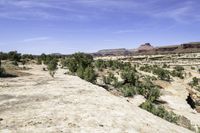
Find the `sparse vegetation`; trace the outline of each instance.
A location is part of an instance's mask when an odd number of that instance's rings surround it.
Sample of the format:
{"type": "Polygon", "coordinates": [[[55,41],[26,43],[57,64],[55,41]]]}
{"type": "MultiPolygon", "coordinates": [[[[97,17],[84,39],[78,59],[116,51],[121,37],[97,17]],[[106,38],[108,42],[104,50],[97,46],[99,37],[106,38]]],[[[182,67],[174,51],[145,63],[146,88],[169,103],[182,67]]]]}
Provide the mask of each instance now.
{"type": "Polygon", "coordinates": [[[181,66],[178,66],[174,67],[174,69],[171,73],[172,76],[174,77],[178,77],[182,79],[184,79],[184,75],[183,71],[184,73],[184,68],[181,66]]]}
{"type": "Polygon", "coordinates": [[[162,68],[156,67],[158,68],[153,69],[153,73],[157,75],[159,79],[167,81],[170,81],[170,72],[169,71],[162,68]]]}
{"type": "Polygon", "coordinates": [[[75,74],[81,78],[86,80],[87,81],[92,82],[94,83],[96,79],[96,74],[93,67],[93,57],[91,55],[82,53],[76,53],[72,55],[68,58],[67,58],[65,63],[62,64],[65,65],[66,65],[70,71],[71,72],[74,74],[75,74]]]}
{"type": "MultiPolygon", "coordinates": [[[[9,63],[13,63],[17,67],[18,63],[23,65],[27,62],[31,60],[38,64],[46,64],[48,69],[51,76],[54,77],[57,67],[68,69],[72,75],[76,75],[85,80],[96,84],[98,80],[97,79],[101,80],[99,85],[101,85],[109,91],[113,90],[118,93],[117,95],[122,95],[125,97],[134,97],[134,95],[142,95],[147,101],[139,106],[153,114],[173,123],[177,123],[179,119],[179,116],[169,111],[164,107],[162,102],[160,98],[161,94],[160,90],[161,88],[159,83],[173,84],[176,80],[174,77],[184,78],[184,70],[190,71],[191,71],[191,77],[192,77],[193,72],[197,72],[198,67],[191,66],[191,69],[188,70],[188,67],[176,66],[172,71],[172,64],[171,67],[166,63],[159,63],[156,65],[151,65],[143,63],[132,63],[131,61],[127,63],[127,59],[119,60],[107,60],[99,59],[95,61],[91,55],[83,53],[76,53],[72,55],[68,56],[61,57],[57,56],[43,54],[39,56],[26,55],[22,55],[16,52],[11,52],[7,54],[0,53],[0,59],[9,60],[9,63]],[[169,83],[161,81],[160,80],[168,81],[169,83]],[[159,84],[160,86],[156,85],[156,81],[159,84]],[[58,61],[60,65],[58,67],[58,61]],[[191,70],[196,70],[192,71],[191,70]]],[[[199,80],[197,77],[194,77],[190,85],[197,90],[200,91],[199,80]]],[[[0,77],[6,76],[5,69],[1,65],[1,60],[0,62],[0,77]]],[[[155,61],[159,58],[151,58],[151,61],[155,61]]],[[[143,60],[149,60],[146,56],[143,60]]],[[[46,65],[42,70],[46,71],[46,65]]],[[[160,59],[164,59],[163,57],[160,59]]],[[[68,72],[64,73],[67,74],[68,72]]]]}
{"type": "Polygon", "coordinates": [[[145,65],[140,67],[140,70],[143,71],[151,73],[152,69],[152,66],[145,64],[145,65]]]}
{"type": "Polygon", "coordinates": [[[152,113],[153,114],[166,120],[173,123],[177,124],[179,117],[179,116],[172,112],[167,111],[164,107],[159,105],[157,106],[150,101],[147,100],[147,101],[140,105],[141,108],[147,110],[147,111],[152,113]]]}

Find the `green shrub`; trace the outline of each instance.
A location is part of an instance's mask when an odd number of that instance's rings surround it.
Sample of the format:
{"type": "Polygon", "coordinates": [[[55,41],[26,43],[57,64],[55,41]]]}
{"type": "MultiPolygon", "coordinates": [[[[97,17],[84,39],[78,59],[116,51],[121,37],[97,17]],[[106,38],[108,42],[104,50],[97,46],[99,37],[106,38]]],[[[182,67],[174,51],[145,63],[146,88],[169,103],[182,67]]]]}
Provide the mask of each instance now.
{"type": "Polygon", "coordinates": [[[147,93],[147,97],[146,95],[147,100],[152,101],[152,102],[159,98],[160,96],[160,90],[156,87],[152,88],[149,88],[149,89],[147,93]]]}
{"type": "Polygon", "coordinates": [[[85,70],[81,67],[78,68],[76,74],[77,72],[77,76],[81,77],[80,78],[84,79],[84,72],[85,70]]]}
{"type": "Polygon", "coordinates": [[[100,59],[99,59],[95,61],[95,67],[99,69],[103,69],[107,67],[105,63],[106,62],[100,59]]]}
{"type": "Polygon", "coordinates": [[[199,79],[195,77],[193,77],[192,85],[195,86],[197,86],[199,83],[199,79]]]}
{"type": "Polygon", "coordinates": [[[42,64],[42,59],[38,57],[37,60],[37,64],[40,65],[42,64]]]}
{"type": "Polygon", "coordinates": [[[21,58],[21,54],[17,53],[17,51],[12,51],[8,53],[8,59],[12,61],[19,62],[21,58]]]}
{"type": "Polygon", "coordinates": [[[51,76],[54,77],[55,73],[55,71],[57,68],[57,60],[53,59],[53,60],[49,62],[47,67],[49,71],[51,76]]]}
{"type": "Polygon", "coordinates": [[[128,70],[127,68],[127,70],[123,70],[122,74],[121,72],[121,77],[124,81],[124,84],[127,84],[128,83],[134,86],[136,86],[138,82],[139,77],[138,76],[136,73],[137,72],[133,69],[128,70]]]}
{"type": "Polygon", "coordinates": [[[191,69],[194,70],[195,70],[195,67],[191,66],[191,69]]]}
{"type": "Polygon", "coordinates": [[[122,88],[122,92],[125,97],[131,97],[135,95],[137,90],[136,87],[128,85],[127,85],[122,88]]]}
{"type": "Polygon", "coordinates": [[[4,69],[0,67],[0,77],[4,77],[3,76],[5,72],[5,70],[4,69]]]}
{"type": "Polygon", "coordinates": [[[68,58],[67,61],[67,66],[70,72],[75,73],[76,72],[78,68],[78,64],[76,60],[73,58],[68,58]]]}
{"type": "Polygon", "coordinates": [[[152,113],[153,114],[166,120],[170,122],[178,124],[177,123],[180,117],[174,113],[172,112],[168,112],[165,108],[161,106],[157,106],[152,103],[152,102],[147,100],[147,101],[141,104],[140,107],[143,109],[147,110],[147,111],[152,113]]]}
{"type": "Polygon", "coordinates": [[[157,75],[159,79],[167,81],[170,81],[170,72],[169,71],[158,67],[158,68],[153,69],[153,73],[157,75]]]}
{"type": "Polygon", "coordinates": [[[163,68],[169,68],[170,66],[165,63],[164,63],[162,67],[163,68]]]}
{"type": "Polygon", "coordinates": [[[184,71],[184,68],[181,66],[176,66],[173,68],[177,71],[184,71]]]}
{"type": "Polygon", "coordinates": [[[145,65],[140,67],[139,70],[146,72],[149,72],[149,74],[152,70],[152,66],[145,64],[145,65]]]}
{"type": "Polygon", "coordinates": [[[92,67],[87,67],[84,72],[84,79],[87,81],[94,83],[95,79],[96,81],[96,76],[95,72],[92,67]]]}
{"type": "Polygon", "coordinates": [[[174,67],[174,69],[171,74],[172,76],[182,78],[180,79],[184,79],[184,73],[183,75],[184,68],[181,66],[178,66],[174,67]]]}
{"type": "Polygon", "coordinates": [[[138,93],[142,95],[149,101],[153,102],[159,98],[160,96],[160,89],[152,83],[149,79],[145,79],[145,81],[141,83],[140,84],[139,86],[138,93]]]}

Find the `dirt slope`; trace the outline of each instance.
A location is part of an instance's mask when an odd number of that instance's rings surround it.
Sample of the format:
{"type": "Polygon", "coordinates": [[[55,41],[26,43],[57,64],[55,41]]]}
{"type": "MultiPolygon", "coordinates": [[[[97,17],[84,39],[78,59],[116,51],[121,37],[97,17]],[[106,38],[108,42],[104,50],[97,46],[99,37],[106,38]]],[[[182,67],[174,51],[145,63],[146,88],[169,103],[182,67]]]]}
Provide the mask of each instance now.
{"type": "Polygon", "coordinates": [[[42,67],[40,66],[33,66],[33,69],[27,71],[33,75],[9,79],[0,79],[0,119],[0,132],[7,133],[57,133],[61,132],[68,133],[121,133],[132,133],[136,132],[147,133],[151,132],[156,133],[156,132],[169,133],[180,133],[191,132],[191,131],[170,123],[151,114],[143,110],[131,103],[126,101],[126,99],[121,97],[117,97],[111,94],[104,89],[84,81],[77,77],[73,76],[65,75],[63,70],[59,70],[55,76],[55,80],[48,76],[48,72],[41,71],[42,67]]]}

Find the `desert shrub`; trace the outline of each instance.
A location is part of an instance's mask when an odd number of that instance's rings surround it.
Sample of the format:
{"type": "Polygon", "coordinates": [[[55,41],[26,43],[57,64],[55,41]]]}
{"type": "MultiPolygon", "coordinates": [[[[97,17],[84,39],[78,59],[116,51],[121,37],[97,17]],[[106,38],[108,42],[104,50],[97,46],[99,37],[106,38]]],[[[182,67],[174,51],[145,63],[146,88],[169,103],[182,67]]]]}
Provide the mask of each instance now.
{"type": "Polygon", "coordinates": [[[200,127],[198,127],[198,133],[200,133],[200,127]]]}
{"type": "Polygon", "coordinates": [[[6,53],[0,52],[0,60],[7,60],[8,58],[8,54],[6,53]]]}
{"type": "Polygon", "coordinates": [[[181,66],[177,66],[175,67],[174,68],[174,69],[171,73],[172,76],[174,77],[178,77],[182,79],[184,79],[184,75],[183,74],[184,68],[181,66]]]}
{"type": "Polygon", "coordinates": [[[42,59],[38,57],[37,60],[37,64],[40,65],[42,64],[42,59]]]}
{"type": "Polygon", "coordinates": [[[47,65],[53,60],[55,60],[55,58],[51,57],[53,56],[47,55],[45,59],[43,61],[45,65],[47,65]]]}
{"type": "Polygon", "coordinates": [[[152,66],[145,64],[145,65],[140,67],[139,70],[146,72],[149,72],[149,74],[152,70],[152,66]]]}
{"type": "Polygon", "coordinates": [[[96,75],[94,69],[92,67],[88,67],[85,69],[82,67],[80,67],[78,68],[76,73],[78,74],[76,75],[83,79],[90,82],[94,82],[96,79],[96,75]]]}
{"type": "Polygon", "coordinates": [[[162,67],[163,68],[169,68],[170,66],[165,63],[164,63],[162,67]]]}
{"type": "Polygon", "coordinates": [[[191,66],[191,69],[194,70],[195,70],[195,67],[191,66]]]}
{"type": "Polygon", "coordinates": [[[41,54],[41,55],[37,57],[37,64],[42,64],[43,62],[46,66],[47,65],[53,60],[57,60],[61,57],[55,55],[51,55],[41,54]]]}
{"type": "Polygon", "coordinates": [[[105,61],[101,60],[103,59],[99,59],[95,61],[95,67],[99,69],[103,69],[107,67],[105,61]]]}
{"type": "Polygon", "coordinates": [[[173,68],[177,71],[184,71],[184,68],[181,66],[176,66],[173,68]]]}
{"type": "Polygon", "coordinates": [[[160,106],[157,106],[152,103],[152,102],[147,100],[147,101],[141,104],[140,107],[143,109],[147,110],[147,111],[152,113],[153,114],[166,120],[170,122],[178,124],[177,123],[178,119],[179,121],[179,116],[172,112],[167,111],[164,107],[160,106]]]}
{"type": "Polygon", "coordinates": [[[70,71],[74,73],[76,72],[78,68],[82,67],[84,69],[88,68],[86,67],[92,66],[93,58],[91,55],[82,53],[76,53],[72,55],[67,59],[66,63],[67,61],[67,66],[70,71]]]}
{"type": "Polygon", "coordinates": [[[27,60],[26,59],[22,59],[21,62],[23,66],[27,63],[27,60]]]}
{"type": "Polygon", "coordinates": [[[8,53],[8,58],[9,60],[19,62],[21,58],[21,54],[19,53],[16,52],[18,51],[12,51],[8,53]]]}
{"type": "Polygon", "coordinates": [[[51,76],[54,77],[56,69],[57,69],[57,60],[53,59],[55,60],[53,60],[49,62],[47,67],[49,71],[51,76]]]}
{"type": "Polygon", "coordinates": [[[4,73],[5,72],[3,68],[0,68],[0,77],[2,77],[4,73]]]}
{"type": "Polygon", "coordinates": [[[197,86],[199,83],[199,79],[195,77],[193,77],[192,85],[195,86],[197,86]]]}
{"type": "Polygon", "coordinates": [[[118,88],[122,86],[122,83],[120,82],[118,82],[118,80],[114,75],[114,74],[110,72],[108,75],[109,76],[103,76],[103,80],[104,84],[107,84],[112,85],[116,88],[118,88]]]}
{"type": "Polygon", "coordinates": [[[184,79],[183,73],[179,71],[173,70],[171,74],[173,77],[178,77],[182,79],[184,79]]]}
{"type": "Polygon", "coordinates": [[[1,59],[0,62],[0,77],[4,78],[9,77],[17,77],[17,75],[9,74],[5,71],[5,70],[1,65],[1,59]]]}
{"type": "Polygon", "coordinates": [[[154,88],[150,88],[148,89],[146,97],[148,100],[153,102],[154,101],[160,97],[160,90],[156,87],[152,87],[154,88]]]}
{"type": "Polygon", "coordinates": [[[135,95],[137,91],[137,88],[133,86],[129,85],[125,85],[124,87],[123,85],[122,92],[125,98],[126,97],[131,97],[135,95]]]}
{"type": "Polygon", "coordinates": [[[96,76],[97,76],[94,70],[93,65],[93,57],[91,55],[83,53],[76,53],[70,56],[70,57],[66,59],[66,63],[65,61],[67,68],[68,66],[69,71],[75,74],[81,78],[87,80],[85,81],[94,82],[96,80],[96,76]]]}
{"type": "Polygon", "coordinates": [[[116,88],[122,87],[123,83],[118,81],[118,79],[116,77],[113,82],[113,86],[116,88]]]}
{"type": "Polygon", "coordinates": [[[99,69],[105,69],[109,68],[113,70],[120,69],[121,70],[125,68],[123,67],[131,67],[131,63],[129,62],[124,62],[126,63],[119,61],[115,60],[111,60],[105,61],[101,59],[97,60],[95,62],[95,67],[99,69]]]}
{"type": "Polygon", "coordinates": [[[76,72],[77,73],[77,77],[78,76],[83,79],[84,79],[84,72],[85,70],[81,67],[79,67],[76,72]]]}
{"type": "Polygon", "coordinates": [[[124,84],[127,84],[128,83],[134,86],[136,86],[138,82],[139,77],[138,76],[136,73],[137,72],[133,69],[128,70],[130,69],[125,69],[127,70],[123,70],[123,72],[121,74],[122,79],[124,80],[124,84]]]}
{"type": "Polygon", "coordinates": [[[64,58],[63,57],[60,61],[61,67],[63,68],[68,65],[66,64],[68,63],[66,59],[64,58]]]}
{"type": "Polygon", "coordinates": [[[141,108],[147,110],[149,112],[153,113],[154,112],[154,108],[155,108],[152,102],[148,101],[145,102],[140,105],[141,108]]]}
{"type": "Polygon", "coordinates": [[[73,73],[75,73],[77,71],[78,67],[76,59],[72,58],[68,58],[67,61],[67,66],[70,72],[71,71],[73,73]]]}
{"type": "Polygon", "coordinates": [[[34,59],[34,56],[31,54],[23,54],[21,58],[27,60],[29,59],[32,60],[34,59]]]}
{"type": "Polygon", "coordinates": [[[153,102],[159,98],[160,96],[160,89],[156,86],[148,79],[146,79],[146,80],[141,83],[140,83],[138,91],[138,93],[142,95],[148,100],[152,102],[153,102]]]}
{"type": "Polygon", "coordinates": [[[87,67],[84,72],[84,78],[85,80],[93,83],[96,79],[96,75],[94,69],[91,67],[87,67]]]}
{"type": "Polygon", "coordinates": [[[167,81],[170,81],[170,72],[169,71],[158,67],[158,68],[153,69],[153,73],[157,75],[159,79],[167,81]]]}
{"type": "Polygon", "coordinates": [[[93,61],[93,57],[91,55],[83,53],[76,53],[72,55],[72,58],[74,58],[76,62],[78,67],[83,67],[83,69],[86,69],[89,65],[90,67],[93,61]]]}

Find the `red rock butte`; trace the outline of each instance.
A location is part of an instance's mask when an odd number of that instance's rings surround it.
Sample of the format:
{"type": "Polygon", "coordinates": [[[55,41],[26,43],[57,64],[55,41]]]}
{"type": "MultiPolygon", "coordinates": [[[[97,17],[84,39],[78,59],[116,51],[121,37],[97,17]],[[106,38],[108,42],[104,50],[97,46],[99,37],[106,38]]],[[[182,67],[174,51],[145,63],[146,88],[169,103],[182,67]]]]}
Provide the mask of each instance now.
{"type": "Polygon", "coordinates": [[[154,48],[150,43],[147,43],[140,45],[140,47],[136,50],[140,52],[145,51],[153,50],[154,48]]]}

